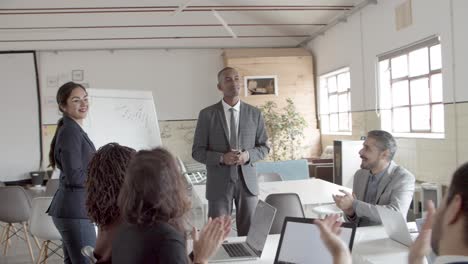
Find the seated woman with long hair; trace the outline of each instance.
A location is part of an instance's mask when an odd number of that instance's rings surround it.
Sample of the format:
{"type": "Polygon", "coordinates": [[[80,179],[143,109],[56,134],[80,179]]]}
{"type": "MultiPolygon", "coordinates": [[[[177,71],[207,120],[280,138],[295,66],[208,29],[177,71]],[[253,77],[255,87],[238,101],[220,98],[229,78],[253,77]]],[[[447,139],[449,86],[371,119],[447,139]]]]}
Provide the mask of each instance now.
{"type": "Polygon", "coordinates": [[[101,147],[93,157],[88,166],[88,176],[86,182],[87,193],[86,204],[88,215],[98,226],[98,233],[94,255],[98,262],[96,263],[111,263],[112,249],[112,241],[118,227],[122,222],[120,215],[120,211],[117,202],[118,196],[125,177],[125,171],[130,160],[136,152],[134,149],[120,145],[116,143],[110,143],[101,147]]]}
{"type": "MultiPolygon", "coordinates": [[[[187,213],[192,206],[187,191],[187,185],[177,166],[175,158],[166,150],[159,147],[153,150],[142,150],[137,153],[128,166],[124,183],[120,193],[118,202],[124,222],[119,229],[113,242],[112,249],[112,260],[113,264],[128,263],[189,263],[186,248],[186,239],[185,230],[187,213]]],[[[227,234],[229,219],[224,217],[209,221],[200,234],[193,237],[193,249],[194,263],[207,263],[208,259],[217,249],[227,234]]]]}

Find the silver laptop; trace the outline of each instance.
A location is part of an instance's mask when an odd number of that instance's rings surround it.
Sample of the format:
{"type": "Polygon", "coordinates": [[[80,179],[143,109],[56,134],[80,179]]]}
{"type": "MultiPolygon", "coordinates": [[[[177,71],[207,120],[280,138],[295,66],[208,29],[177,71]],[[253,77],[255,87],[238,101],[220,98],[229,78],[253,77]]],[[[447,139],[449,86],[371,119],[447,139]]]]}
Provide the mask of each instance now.
{"type": "Polygon", "coordinates": [[[409,247],[417,237],[418,233],[410,233],[406,221],[400,212],[386,208],[381,206],[376,206],[381,220],[387,234],[391,239],[395,241],[405,245],[409,247]]]}
{"type": "Polygon", "coordinates": [[[210,260],[210,262],[221,262],[245,260],[251,260],[260,258],[266,242],[276,212],[276,208],[275,208],[263,201],[259,200],[249,230],[246,241],[242,242],[235,242],[223,243],[219,250],[217,252],[210,260]]]}

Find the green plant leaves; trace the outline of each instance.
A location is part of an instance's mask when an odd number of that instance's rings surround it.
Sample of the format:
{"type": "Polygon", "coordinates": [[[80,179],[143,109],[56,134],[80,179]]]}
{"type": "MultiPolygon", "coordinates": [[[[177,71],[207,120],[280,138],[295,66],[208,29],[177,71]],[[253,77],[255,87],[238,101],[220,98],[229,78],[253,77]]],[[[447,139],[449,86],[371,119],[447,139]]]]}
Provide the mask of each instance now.
{"type": "Polygon", "coordinates": [[[285,107],[279,110],[276,103],[272,101],[268,101],[263,105],[259,107],[262,112],[264,118],[267,131],[269,138],[271,149],[271,157],[274,161],[281,160],[296,159],[299,153],[298,152],[302,140],[304,135],[304,128],[308,125],[303,117],[297,110],[292,99],[287,97],[285,107]]]}

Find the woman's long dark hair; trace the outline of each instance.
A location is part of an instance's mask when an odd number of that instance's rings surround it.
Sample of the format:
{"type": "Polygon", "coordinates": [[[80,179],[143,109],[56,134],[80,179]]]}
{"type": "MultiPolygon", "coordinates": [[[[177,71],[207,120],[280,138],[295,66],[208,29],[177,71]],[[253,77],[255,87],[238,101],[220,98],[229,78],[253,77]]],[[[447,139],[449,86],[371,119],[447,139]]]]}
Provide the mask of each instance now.
{"type": "MultiPolygon", "coordinates": [[[[63,114],[64,114],[62,108],[61,110],[61,106],[65,106],[67,105],[67,101],[70,96],[72,92],[75,88],[80,88],[86,91],[86,89],[80,84],[72,82],[68,82],[64,84],[58,89],[58,91],[56,97],[56,99],[58,106],[59,111],[63,114]]],[[[58,132],[63,125],[63,118],[60,118],[58,121],[56,130],[53,138],[50,145],[49,158],[49,167],[51,167],[55,169],[56,166],[54,154],[56,141],[56,137],[58,133],[58,132]]]]}
{"type": "Polygon", "coordinates": [[[117,202],[121,187],[124,181],[126,169],[129,162],[136,152],[134,149],[114,143],[110,143],[103,146],[95,153],[88,166],[88,174],[86,180],[86,188],[87,192],[86,205],[88,215],[92,221],[101,226],[112,224],[120,218],[120,211],[117,202]]]}
{"type": "Polygon", "coordinates": [[[190,210],[191,204],[188,194],[186,183],[178,168],[174,157],[166,150],[162,148],[157,148],[153,150],[142,150],[137,153],[128,166],[126,177],[119,196],[118,203],[123,219],[130,224],[147,227],[152,226],[158,222],[164,222],[169,224],[182,233],[186,233],[184,228],[186,213],[190,210]]]}

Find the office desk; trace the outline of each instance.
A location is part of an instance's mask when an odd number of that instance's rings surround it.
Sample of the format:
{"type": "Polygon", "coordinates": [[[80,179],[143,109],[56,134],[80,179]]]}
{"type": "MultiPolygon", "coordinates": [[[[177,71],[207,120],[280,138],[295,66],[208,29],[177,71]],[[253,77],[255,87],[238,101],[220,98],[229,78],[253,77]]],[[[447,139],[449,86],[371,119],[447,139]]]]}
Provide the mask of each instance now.
{"type": "MultiPolygon", "coordinates": [[[[322,180],[313,178],[315,179],[293,180],[287,181],[263,182],[259,183],[259,199],[264,200],[269,194],[276,193],[297,193],[301,200],[303,206],[310,205],[317,205],[334,203],[332,196],[332,194],[343,194],[338,191],[342,189],[351,192],[351,189],[338,185],[322,180]]],[[[205,197],[206,187],[205,185],[194,185],[193,190],[204,211],[206,217],[208,202],[205,197]]]]}
{"type": "MultiPolygon", "coordinates": [[[[383,227],[381,226],[376,226],[374,227],[366,227],[358,228],[356,234],[352,254],[353,264],[397,264],[395,263],[402,264],[407,263],[407,259],[409,248],[388,238],[383,227]]],[[[280,235],[269,235],[261,258],[257,260],[230,262],[228,263],[251,264],[269,264],[273,263],[275,257],[280,235]]],[[[246,237],[229,237],[228,240],[233,242],[240,241],[244,241],[246,237]]],[[[188,240],[187,247],[190,253],[192,247],[192,242],[188,240]]],[[[312,259],[310,263],[314,263],[312,259]]]]}

